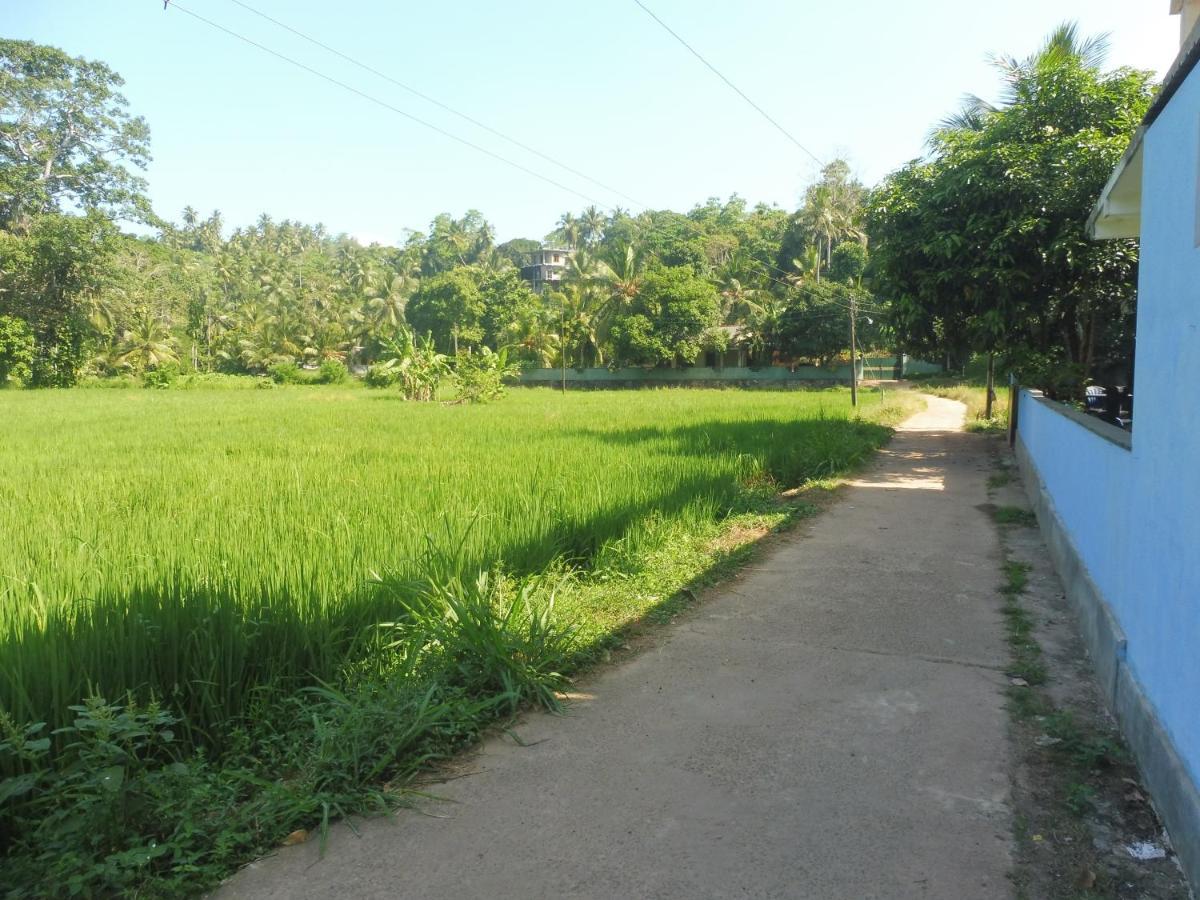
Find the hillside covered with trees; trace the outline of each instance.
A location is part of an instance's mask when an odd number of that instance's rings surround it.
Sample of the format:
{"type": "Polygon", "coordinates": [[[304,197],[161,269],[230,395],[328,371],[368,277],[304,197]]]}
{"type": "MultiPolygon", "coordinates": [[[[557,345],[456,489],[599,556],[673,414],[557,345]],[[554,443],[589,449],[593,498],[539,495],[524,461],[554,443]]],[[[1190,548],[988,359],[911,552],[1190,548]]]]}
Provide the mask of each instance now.
{"type": "Polygon", "coordinates": [[[739,199],[710,199],[684,214],[666,210],[566,212],[545,239],[574,250],[559,289],[536,294],[519,272],[541,240],[517,239],[497,244],[492,226],[479,211],[441,215],[398,247],[366,246],[322,227],[261,216],[253,225],[228,229],[218,210],[205,217],[189,206],[175,223],[153,211],[138,173],[150,156],[149,126],[126,108],[120,76],[105,65],[27,42],[3,41],[0,74],[7,103],[0,147],[5,164],[0,185],[0,381],[64,387],[89,378],[183,371],[291,375],[325,363],[327,376],[387,359],[397,341],[427,340],[438,353],[455,356],[488,348],[524,365],[687,365],[705,350],[725,350],[733,324],[755,364],[835,357],[847,348],[849,297],[860,294],[866,259],[860,223],[865,191],[841,160],[828,164],[795,213],[739,199]],[[128,224],[141,225],[139,236],[121,230],[128,224]]]}

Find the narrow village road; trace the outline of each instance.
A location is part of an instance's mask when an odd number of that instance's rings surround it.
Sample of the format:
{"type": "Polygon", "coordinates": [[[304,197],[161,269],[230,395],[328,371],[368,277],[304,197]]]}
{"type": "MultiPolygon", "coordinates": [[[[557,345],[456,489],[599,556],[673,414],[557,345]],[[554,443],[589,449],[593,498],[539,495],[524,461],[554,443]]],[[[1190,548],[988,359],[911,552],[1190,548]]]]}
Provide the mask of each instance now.
{"type": "Polygon", "coordinates": [[[952,401],[929,397],[927,411],[914,416],[830,510],[773,545],[756,563],[670,626],[652,648],[591,678],[566,718],[532,714],[518,729],[525,748],[506,738],[492,740],[465,767],[473,774],[431,789],[449,802],[359,825],[359,836],[339,825],[320,861],[316,841],[288,849],[243,871],[218,894],[223,898],[819,898],[823,900],[931,898],[986,900],[1011,896],[1007,726],[1002,669],[1006,659],[998,586],[1001,548],[984,505],[988,464],[985,440],[961,431],[964,407],[952,401]]]}

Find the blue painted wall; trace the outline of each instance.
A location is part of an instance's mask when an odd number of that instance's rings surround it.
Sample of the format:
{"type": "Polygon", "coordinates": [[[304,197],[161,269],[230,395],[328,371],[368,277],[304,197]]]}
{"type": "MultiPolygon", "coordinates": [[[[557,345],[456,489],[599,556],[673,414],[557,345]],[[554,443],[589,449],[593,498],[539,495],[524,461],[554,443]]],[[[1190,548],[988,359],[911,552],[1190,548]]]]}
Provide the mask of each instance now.
{"type": "Polygon", "coordinates": [[[1126,663],[1155,709],[1196,784],[1200,782],[1200,385],[1194,376],[1200,363],[1200,186],[1200,69],[1194,71],[1145,135],[1134,418],[1131,450],[1121,449],[1026,394],[1021,395],[1018,432],[1086,569],[1109,603],[1128,640],[1126,663]]]}

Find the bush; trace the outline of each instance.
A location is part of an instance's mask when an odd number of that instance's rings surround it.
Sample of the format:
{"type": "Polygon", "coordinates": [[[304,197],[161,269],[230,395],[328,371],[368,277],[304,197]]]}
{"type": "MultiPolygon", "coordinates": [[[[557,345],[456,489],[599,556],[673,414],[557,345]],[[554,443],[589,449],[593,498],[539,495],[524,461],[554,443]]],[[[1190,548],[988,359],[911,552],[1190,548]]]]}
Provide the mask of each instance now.
{"type": "Polygon", "coordinates": [[[504,379],[516,376],[519,372],[519,367],[508,364],[506,349],[495,353],[485,346],[477,353],[463,354],[457,357],[455,367],[455,377],[459,392],[459,400],[471,403],[485,403],[501,398],[505,391],[504,379]]]}
{"type": "Polygon", "coordinates": [[[370,365],[364,377],[365,384],[371,388],[387,388],[395,386],[398,382],[400,377],[400,371],[396,365],[385,362],[370,365]]]}
{"type": "Polygon", "coordinates": [[[315,382],[322,384],[343,384],[349,379],[349,372],[345,365],[339,360],[332,358],[327,358],[320,363],[315,382]]]}
{"type": "Polygon", "coordinates": [[[23,320],[9,316],[0,316],[0,389],[11,383],[27,383],[31,376],[31,365],[34,355],[34,340],[32,332],[23,320]]]}
{"type": "Polygon", "coordinates": [[[108,376],[91,376],[80,379],[78,386],[83,388],[130,389],[139,387],[143,384],[137,376],[127,373],[108,376]]]}
{"type": "Polygon", "coordinates": [[[172,362],[166,362],[147,370],[142,377],[144,388],[165,389],[174,386],[181,374],[178,363],[172,362]]]}
{"type": "Polygon", "coordinates": [[[282,361],[269,365],[268,370],[268,375],[276,384],[298,384],[306,380],[299,366],[293,361],[282,361]]]}

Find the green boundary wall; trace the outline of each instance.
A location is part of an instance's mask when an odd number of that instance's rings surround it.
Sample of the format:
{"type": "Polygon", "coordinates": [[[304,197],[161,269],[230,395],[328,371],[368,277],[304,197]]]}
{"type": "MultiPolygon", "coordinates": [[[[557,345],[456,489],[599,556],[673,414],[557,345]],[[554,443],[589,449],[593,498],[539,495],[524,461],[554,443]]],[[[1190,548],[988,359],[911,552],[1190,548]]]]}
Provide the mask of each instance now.
{"type": "MultiPolygon", "coordinates": [[[[565,369],[566,384],[578,387],[614,387],[664,385],[754,385],[777,386],[815,384],[849,384],[851,376],[849,363],[832,367],[804,365],[791,368],[783,366],[747,367],[714,367],[694,366],[675,368],[648,368],[644,367],[565,369]]],[[[859,362],[859,379],[890,379],[894,377],[895,357],[871,357],[859,362]]],[[[540,368],[523,371],[518,382],[523,385],[554,385],[563,383],[564,373],[561,368],[540,368]]],[[[942,372],[942,366],[917,360],[905,359],[904,375],[942,372]]]]}

